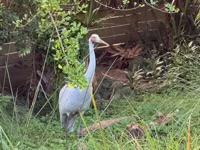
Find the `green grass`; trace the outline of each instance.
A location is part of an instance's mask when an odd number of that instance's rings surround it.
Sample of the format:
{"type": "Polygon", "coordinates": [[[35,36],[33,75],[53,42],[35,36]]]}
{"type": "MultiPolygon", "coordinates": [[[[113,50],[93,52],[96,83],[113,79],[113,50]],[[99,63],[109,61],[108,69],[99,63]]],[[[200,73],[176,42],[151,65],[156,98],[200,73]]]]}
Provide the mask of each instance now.
{"type": "MultiPolygon", "coordinates": [[[[95,132],[89,132],[92,134],[85,133],[82,138],[76,139],[76,133],[70,134],[69,141],[69,149],[76,149],[77,141],[79,146],[85,147],[89,150],[104,149],[110,150],[115,149],[131,150],[140,148],[146,150],[171,150],[186,149],[187,141],[187,133],[189,118],[191,118],[191,149],[199,149],[200,137],[200,94],[196,91],[179,91],[171,90],[173,91],[158,94],[156,93],[146,93],[137,97],[132,99],[116,100],[112,101],[107,110],[101,116],[100,120],[104,120],[114,118],[125,116],[134,116],[116,123],[103,130],[98,130],[95,132]],[[155,119],[156,119],[156,114],[160,112],[166,114],[174,113],[173,119],[166,124],[158,125],[145,129],[145,136],[141,139],[134,139],[130,137],[126,130],[126,125],[133,122],[144,126],[155,119]]],[[[29,125],[26,129],[24,122],[16,123],[16,121],[12,121],[8,126],[7,123],[1,122],[0,124],[8,137],[6,140],[5,135],[0,132],[0,149],[12,149],[8,142],[9,139],[14,147],[19,150],[61,150],[65,149],[65,137],[59,121],[58,115],[48,115],[46,116],[39,116],[39,117],[30,119],[29,125]]],[[[97,121],[94,109],[90,108],[84,115],[84,120],[87,126],[97,121]]],[[[104,109],[108,105],[109,101],[104,101],[103,105],[104,109]]],[[[101,109],[99,114],[104,111],[101,109]]]]}

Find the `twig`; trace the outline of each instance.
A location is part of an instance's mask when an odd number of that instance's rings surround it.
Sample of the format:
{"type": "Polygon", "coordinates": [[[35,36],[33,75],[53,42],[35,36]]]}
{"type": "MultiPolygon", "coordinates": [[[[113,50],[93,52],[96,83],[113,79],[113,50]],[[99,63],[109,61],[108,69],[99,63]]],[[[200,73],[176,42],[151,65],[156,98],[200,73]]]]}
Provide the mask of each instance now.
{"type": "Polygon", "coordinates": [[[104,75],[106,77],[111,78],[109,79],[114,79],[112,77],[108,75],[101,72],[103,76],[104,75]]]}
{"type": "MultiPolygon", "coordinates": [[[[111,65],[106,72],[105,74],[106,76],[116,61],[117,60],[117,56],[111,65]]],[[[105,75],[100,82],[97,88],[96,87],[96,91],[94,92],[94,96],[95,95],[99,88],[105,78],[105,75]]]]}
{"type": "MultiPolygon", "coordinates": [[[[102,3],[97,0],[95,0],[95,2],[104,7],[117,11],[129,11],[137,9],[141,7],[143,7],[139,5],[139,6],[133,8],[127,9],[117,9],[109,6],[102,3]]],[[[164,13],[174,14],[178,12],[171,12],[165,11],[161,9],[155,7],[151,4],[145,0],[144,1],[144,3],[148,6],[149,6],[154,9],[160,11],[164,13]]]]}
{"type": "Polygon", "coordinates": [[[32,103],[30,109],[28,113],[27,123],[25,124],[25,128],[27,128],[29,124],[31,117],[35,104],[39,90],[39,89],[41,85],[42,78],[44,73],[44,71],[46,64],[49,52],[51,40],[51,39],[50,37],[49,44],[47,50],[47,51],[43,65],[42,70],[41,76],[36,89],[32,103]]]}
{"type": "Polygon", "coordinates": [[[11,42],[3,43],[3,45],[7,45],[14,44],[17,42],[13,41],[15,42],[11,42]]]}
{"type": "Polygon", "coordinates": [[[106,120],[100,121],[102,122],[95,123],[91,125],[86,128],[84,128],[80,131],[80,135],[83,135],[84,132],[88,131],[88,130],[93,132],[97,130],[98,129],[102,129],[106,128],[110,125],[114,123],[118,122],[122,120],[134,117],[135,116],[124,116],[126,117],[122,117],[106,120]]]}
{"type": "Polygon", "coordinates": [[[149,6],[154,9],[164,13],[173,14],[178,13],[176,12],[171,12],[165,11],[161,9],[155,7],[151,4],[148,2],[146,1],[148,0],[143,0],[146,5],[149,6]]]}
{"type": "Polygon", "coordinates": [[[113,97],[109,102],[106,107],[102,112],[100,115],[100,118],[108,108],[112,102],[113,101],[113,97]]]}
{"type": "Polygon", "coordinates": [[[109,6],[102,3],[97,0],[95,0],[95,2],[104,7],[117,11],[129,11],[134,10],[141,7],[140,5],[136,7],[128,9],[117,9],[109,6]]]}

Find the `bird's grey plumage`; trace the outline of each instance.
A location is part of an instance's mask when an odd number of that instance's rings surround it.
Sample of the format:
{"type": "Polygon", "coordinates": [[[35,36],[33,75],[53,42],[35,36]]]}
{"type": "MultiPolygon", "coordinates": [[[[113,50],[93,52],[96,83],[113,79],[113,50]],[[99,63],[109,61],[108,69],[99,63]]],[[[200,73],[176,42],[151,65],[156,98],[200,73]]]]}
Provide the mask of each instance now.
{"type": "Polygon", "coordinates": [[[84,88],[82,91],[78,88],[70,88],[65,85],[61,90],[59,96],[59,106],[60,116],[61,122],[64,128],[65,126],[72,131],[73,131],[73,127],[76,115],[73,115],[78,113],[80,113],[79,112],[83,114],[88,108],[90,104],[91,100],[91,90],[89,86],[84,88]],[[67,123],[66,117],[69,119],[67,123]]]}
{"type": "Polygon", "coordinates": [[[73,131],[74,122],[76,117],[79,113],[82,113],[83,114],[88,108],[91,102],[92,83],[95,71],[96,65],[96,60],[94,50],[94,42],[97,42],[107,44],[99,38],[99,36],[95,34],[93,34],[89,39],[89,63],[88,68],[85,74],[85,76],[88,82],[88,86],[81,90],[77,87],[69,87],[66,85],[61,88],[59,95],[59,107],[60,117],[61,123],[65,129],[70,129],[68,130],[73,131]]]}

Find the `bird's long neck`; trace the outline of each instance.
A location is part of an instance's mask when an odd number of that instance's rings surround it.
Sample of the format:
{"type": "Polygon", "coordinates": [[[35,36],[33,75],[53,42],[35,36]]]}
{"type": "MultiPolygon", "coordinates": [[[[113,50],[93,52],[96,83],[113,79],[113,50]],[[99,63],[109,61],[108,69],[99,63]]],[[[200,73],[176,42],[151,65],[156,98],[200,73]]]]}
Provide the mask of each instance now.
{"type": "Polygon", "coordinates": [[[88,68],[85,74],[86,79],[88,80],[89,84],[92,84],[95,71],[96,65],[96,59],[94,49],[94,45],[89,39],[89,63],[88,68]]]}

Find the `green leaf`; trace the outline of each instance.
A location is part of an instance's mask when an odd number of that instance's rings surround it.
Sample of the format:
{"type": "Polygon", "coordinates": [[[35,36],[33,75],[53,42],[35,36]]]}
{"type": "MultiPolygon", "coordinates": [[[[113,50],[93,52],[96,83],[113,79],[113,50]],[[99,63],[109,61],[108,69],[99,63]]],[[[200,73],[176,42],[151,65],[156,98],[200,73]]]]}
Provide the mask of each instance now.
{"type": "Polygon", "coordinates": [[[64,68],[62,66],[62,65],[59,64],[58,67],[60,69],[64,68]]]}

